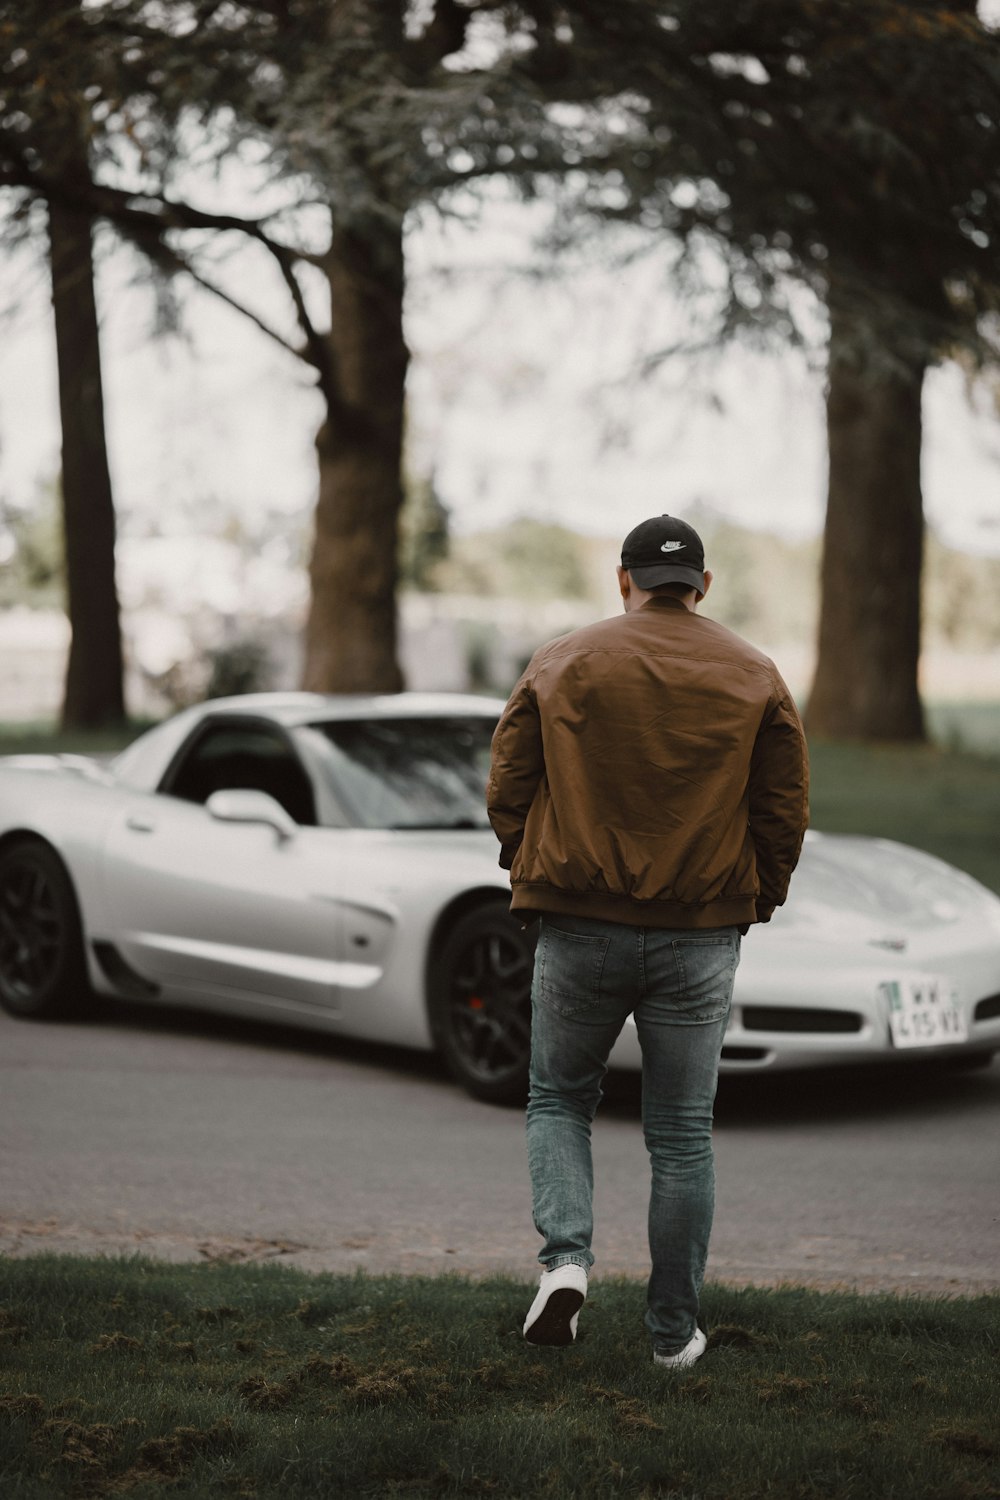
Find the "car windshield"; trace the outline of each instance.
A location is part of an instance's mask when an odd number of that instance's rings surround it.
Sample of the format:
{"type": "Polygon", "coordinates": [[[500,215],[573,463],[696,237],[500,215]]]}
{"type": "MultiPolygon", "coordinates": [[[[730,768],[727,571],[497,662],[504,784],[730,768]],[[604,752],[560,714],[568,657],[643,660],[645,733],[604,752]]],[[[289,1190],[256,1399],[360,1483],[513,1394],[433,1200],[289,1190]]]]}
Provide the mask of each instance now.
{"type": "Polygon", "coordinates": [[[422,829],[489,828],[484,798],[495,721],[486,717],[433,717],[319,722],[304,729],[332,793],[355,823],[367,828],[422,829]]]}

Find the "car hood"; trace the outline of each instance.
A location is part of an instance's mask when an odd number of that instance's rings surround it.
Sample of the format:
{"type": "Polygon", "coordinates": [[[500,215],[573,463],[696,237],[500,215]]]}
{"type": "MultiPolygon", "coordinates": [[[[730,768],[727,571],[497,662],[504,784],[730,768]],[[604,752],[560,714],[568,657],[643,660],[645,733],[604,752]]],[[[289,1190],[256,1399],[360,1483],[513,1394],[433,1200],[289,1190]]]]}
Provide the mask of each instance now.
{"type": "MultiPolygon", "coordinates": [[[[832,835],[808,832],[799,864],[793,875],[787,904],[776,911],[770,927],[795,940],[843,942],[849,940],[888,949],[905,946],[907,938],[975,924],[982,936],[991,931],[1000,940],[1000,898],[965,873],[920,850],[888,840],[864,836],[832,835]]],[[[506,887],[507,876],[498,869],[498,846],[492,832],[479,830],[437,831],[421,830],[405,837],[414,859],[426,872],[427,857],[445,858],[453,876],[468,881],[487,866],[492,882],[506,887]]],[[[387,836],[398,859],[402,853],[398,834],[387,836]]]]}
{"type": "Polygon", "coordinates": [[[787,904],[776,912],[772,924],[788,935],[839,941],[849,937],[888,948],[903,946],[906,938],[973,922],[1000,935],[1000,899],[965,873],[920,850],[888,840],[861,836],[811,834],[807,835],[799,865],[793,875],[787,904]]]}
{"type": "MultiPolygon", "coordinates": [[[[775,912],[771,925],[790,940],[852,942],[889,949],[906,947],[917,936],[975,926],[981,938],[989,934],[1000,941],[1000,898],[966,874],[923,851],[888,840],[862,836],[832,835],[808,832],[799,864],[793,875],[787,904],[775,912]]],[[[491,883],[506,887],[507,875],[498,869],[498,846],[492,832],[475,830],[447,831],[417,831],[404,840],[425,877],[428,857],[445,859],[453,877],[465,881],[488,869],[491,883]]],[[[398,859],[402,853],[398,835],[388,835],[398,859]]]]}

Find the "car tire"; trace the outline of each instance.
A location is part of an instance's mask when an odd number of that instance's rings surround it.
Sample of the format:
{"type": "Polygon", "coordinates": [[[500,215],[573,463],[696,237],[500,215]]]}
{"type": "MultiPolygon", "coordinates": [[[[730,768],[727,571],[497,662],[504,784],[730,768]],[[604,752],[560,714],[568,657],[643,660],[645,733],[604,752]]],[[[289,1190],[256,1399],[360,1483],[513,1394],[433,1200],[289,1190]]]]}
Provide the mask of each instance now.
{"type": "Polygon", "coordinates": [[[530,1048],[531,992],[534,949],[533,939],[511,915],[505,901],[493,901],[463,914],[448,932],[431,968],[429,1012],[435,1041],[453,1077],[476,1099],[497,1103],[523,1103],[527,1095],[530,1048]]]}
{"type": "Polygon", "coordinates": [[[11,1014],[22,1018],[51,1019],[84,1009],[90,997],[79,909],[70,877],[57,853],[43,841],[34,838],[19,840],[0,850],[0,1005],[11,1014]]]}

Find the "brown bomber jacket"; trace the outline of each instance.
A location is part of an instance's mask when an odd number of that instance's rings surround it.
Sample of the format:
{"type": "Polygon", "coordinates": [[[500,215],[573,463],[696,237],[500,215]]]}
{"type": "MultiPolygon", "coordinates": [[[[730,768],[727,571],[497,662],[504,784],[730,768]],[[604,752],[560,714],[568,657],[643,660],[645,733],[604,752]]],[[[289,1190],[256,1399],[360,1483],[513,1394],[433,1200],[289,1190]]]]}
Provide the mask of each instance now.
{"type": "Polygon", "coordinates": [[[658,594],[638,609],[573,632],[538,649],[515,687],[494,735],[487,799],[490,819],[501,844],[500,865],[511,871],[512,910],[527,914],[562,913],[649,927],[706,928],[766,921],[785,897],[808,821],[808,761],[802,725],[790,694],[771,660],[725,627],[688,610],[678,598],[658,594]]]}

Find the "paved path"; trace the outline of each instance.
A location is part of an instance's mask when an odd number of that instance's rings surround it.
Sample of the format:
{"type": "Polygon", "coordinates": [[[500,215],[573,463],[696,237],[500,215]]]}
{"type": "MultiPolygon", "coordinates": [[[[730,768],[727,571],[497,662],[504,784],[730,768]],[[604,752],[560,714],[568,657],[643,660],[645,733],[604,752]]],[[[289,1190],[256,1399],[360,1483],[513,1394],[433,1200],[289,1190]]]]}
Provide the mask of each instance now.
{"type": "MultiPolygon", "coordinates": [[[[27,1025],[0,1014],[0,1252],[21,1256],[42,1250],[141,1251],[171,1260],[278,1258],[302,1268],[533,1273],[537,1242],[530,1223],[521,1114],[472,1102],[424,1057],[273,1028],[119,1006],[88,1025],[27,1025]]],[[[773,1284],[786,1281],[953,1294],[1000,1289],[997,1162],[1000,1157],[1000,1063],[984,1072],[936,1076],[910,1072],[724,1081],[717,1112],[718,1208],[709,1275],[717,1279],[773,1284]]],[[[617,1078],[595,1131],[598,1270],[645,1275],[646,1164],[633,1079],[617,1078]]]]}

